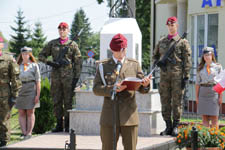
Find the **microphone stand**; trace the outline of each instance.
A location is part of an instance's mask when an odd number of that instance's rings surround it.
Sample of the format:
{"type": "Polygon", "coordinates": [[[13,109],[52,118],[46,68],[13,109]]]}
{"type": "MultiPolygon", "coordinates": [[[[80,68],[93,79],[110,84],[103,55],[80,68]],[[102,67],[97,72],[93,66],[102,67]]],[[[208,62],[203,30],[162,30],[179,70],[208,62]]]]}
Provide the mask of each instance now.
{"type": "Polygon", "coordinates": [[[113,117],[112,115],[113,119],[113,150],[116,150],[116,112],[117,110],[116,105],[116,101],[117,97],[116,96],[117,92],[116,92],[118,80],[119,80],[119,72],[116,72],[116,81],[113,87],[112,96],[111,94],[111,99],[113,102],[113,115],[112,113],[113,117]]]}

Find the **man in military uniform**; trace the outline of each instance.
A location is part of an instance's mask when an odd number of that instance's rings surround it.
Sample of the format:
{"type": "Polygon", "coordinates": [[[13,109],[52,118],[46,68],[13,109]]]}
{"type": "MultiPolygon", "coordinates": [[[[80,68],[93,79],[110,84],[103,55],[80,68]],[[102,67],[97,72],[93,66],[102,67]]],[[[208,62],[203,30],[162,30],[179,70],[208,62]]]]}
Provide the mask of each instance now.
{"type": "Polygon", "coordinates": [[[18,96],[18,92],[21,87],[21,82],[19,79],[19,67],[16,62],[12,55],[5,53],[4,54],[2,50],[4,46],[3,40],[0,36],[0,147],[6,145],[10,135],[9,126],[10,111],[12,107],[12,103],[15,102],[16,97],[18,96]]]}
{"type": "Polygon", "coordinates": [[[120,81],[128,77],[136,77],[144,80],[143,81],[142,86],[137,90],[142,93],[147,93],[150,89],[150,77],[144,77],[143,73],[139,64],[136,60],[132,59],[126,58],[127,44],[127,39],[121,34],[116,34],[112,39],[110,45],[113,55],[113,57],[105,60],[101,61],[97,69],[97,72],[94,81],[94,85],[93,90],[94,94],[100,96],[104,96],[104,103],[102,109],[100,121],[101,128],[100,129],[100,133],[102,144],[102,150],[112,150],[113,148],[113,113],[113,105],[116,105],[116,141],[117,143],[120,134],[121,134],[125,150],[136,150],[137,139],[138,131],[138,127],[139,121],[135,96],[135,91],[130,91],[126,90],[126,85],[121,85],[121,81],[116,85],[117,87],[116,102],[111,100],[111,96],[114,85],[116,81],[116,73],[115,71],[119,62],[123,63],[119,76],[120,81]]]}
{"type": "Polygon", "coordinates": [[[69,114],[66,110],[72,109],[72,98],[74,93],[74,89],[77,82],[79,78],[81,70],[81,54],[77,44],[75,42],[68,39],[69,27],[67,23],[63,22],[58,25],[58,30],[60,37],[56,39],[49,42],[42,50],[39,55],[39,60],[51,66],[52,66],[51,81],[51,93],[54,103],[54,111],[57,119],[57,123],[56,128],[52,132],[59,132],[63,131],[63,116],[64,118],[64,123],[65,131],[68,132],[69,130],[69,114]],[[48,56],[52,56],[52,61],[49,61],[48,56]]]}
{"type": "Polygon", "coordinates": [[[165,54],[168,50],[171,45],[178,41],[173,52],[169,58],[176,63],[167,62],[166,69],[164,70],[161,69],[160,76],[159,91],[161,100],[162,110],[162,114],[163,118],[166,123],[166,127],[165,131],[161,132],[160,135],[169,135],[176,136],[178,132],[177,128],[179,124],[182,111],[182,101],[184,90],[185,83],[188,81],[190,75],[189,73],[191,66],[191,51],[189,43],[186,39],[181,39],[177,32],[178,28],[178,23],[176,17],[171,17],[167,19],[167,24],[169,35],[160,39],[154,51],[153,58],[154,62],[159,61],[165,54]],[[170,115],[173,113],[173,116],[170,115]],[[172,119],[173,117],[173,123],[172,119]]]}

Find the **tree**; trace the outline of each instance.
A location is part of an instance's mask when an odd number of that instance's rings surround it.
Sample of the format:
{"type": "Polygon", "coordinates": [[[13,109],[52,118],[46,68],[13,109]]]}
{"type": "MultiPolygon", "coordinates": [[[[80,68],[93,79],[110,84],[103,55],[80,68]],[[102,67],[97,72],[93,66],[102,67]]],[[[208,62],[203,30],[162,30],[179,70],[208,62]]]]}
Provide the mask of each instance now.
{"type": "Polygon", "coordinates": [[[82,57],[83,59],[87,58],[88,44],[88,38],[91,37],[92,34],[90,30],[91,30],[89,20],[86,16],[86,15],[83,9],[80,9],[75,13],[73,22],[72,23],[70,39],[73,40],[75,40],[77,43],[81,52],[82,57]]]}
{"type": "Polygon", "coordinates": [[[151,13],[150,15],[151,1],[149,0],[136,0],[136,19],[142,33],[142,67],[144,71],[149,71],[150,69],[150,19],[151,13]]]}
{"type": "MultiPolygon", "coordinates": [[[[142,68],[145,72],[146,71],[150,70],[150,19],[151,13],[150,15],[151,1],[149,0],[136,0],[136,19],[142,33],[142,68]]],[[[110,8],[111,4],[111,0],[104,0],[108,2],[108,5],[110,8]]],[[[97,0],[98,3],[100,4],[105,1],[103,0],[97,0]]],[[[120,9],[119,12],[119,13],[121,13],[120,9]]],[[[118,16],[120,17],[120,14],[118,16]]]]}
{"type": "Polygon", "coordinates": [[[11,28],[14,32],[15,30],[16,35],[10,35],[12,39],[10,42],[10,48],[9,50],[17,55],[20,53],[20,49],[25,46],[27,45],[27,41],[29,38],[28,34],[28,29],[25,28],[26,21],[24,21],[25,17],[23,16],[23,12],[20,8],[17,12],[17,14],[15,22],[17,25],[17,27],[12,27],[11,25],[11,28]]]}
{"type": "Polygon", "coordinates": [[[48,37],[44,36],[44,35],[41,22],[37,22],[36,21],[35,26],[32,37],[31,37],[32,39],[30,44],[33,50],[33,54],[36,58],[37,57],[39,53],[42,49],[43,48],[47,38],[48,37]]]}
{"type": "Polygon", "coordinates": [[[88,45],[90,45],[89,49],[87,50],[91,50],[95,53],[94,58],[97,60],[99,60],[100,50],[100,33],[95,33],[91,35],[88,40],[88,45]]]}

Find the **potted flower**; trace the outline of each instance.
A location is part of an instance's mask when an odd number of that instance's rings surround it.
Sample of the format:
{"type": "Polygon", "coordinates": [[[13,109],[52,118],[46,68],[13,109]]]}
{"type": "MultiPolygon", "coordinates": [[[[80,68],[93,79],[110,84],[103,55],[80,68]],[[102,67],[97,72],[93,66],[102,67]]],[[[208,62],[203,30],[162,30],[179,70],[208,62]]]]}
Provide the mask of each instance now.
{"type": "Polygon", "coordinates": [[[181,149],[185,147],[188,149],[190,148],[193,141],[191,132],[192,130],[192,126],[195,126],[198,132],[198,146],[199,150],[221,150],[225,148],[225,134],[218,129],[216,128],[208,128],[201,125],[198,125],[197,124],[193,125],[181,126],[179,128],[179,133],[177,137],[175,138],[175,142],[178,148],[181,149]]]}

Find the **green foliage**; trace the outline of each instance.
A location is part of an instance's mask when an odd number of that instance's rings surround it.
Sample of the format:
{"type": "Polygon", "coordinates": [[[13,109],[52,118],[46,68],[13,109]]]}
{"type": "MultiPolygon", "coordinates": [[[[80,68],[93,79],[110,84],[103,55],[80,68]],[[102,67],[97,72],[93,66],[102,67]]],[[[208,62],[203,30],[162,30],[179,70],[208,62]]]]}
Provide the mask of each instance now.
{"type": "Polygon", "coordinates": [[[87,46],[88,45],[88,41],[87,39],[92,35],[89,20],[86,16],[86,15],[83,9],[80,9],[75,13],[73,23],[72,21],[71,32],[70,39],[75,41],[78,45],[81,52],[81,54],[83,59],[87,58],[87,51],[89,50],[87,46]],[[78,35],[79,34],[81,35],[78,35]]]}
{"type": "Polygon", "coordinates": [[[95,33],[91,35],[88,39],[88,45],[91,46],[87,49],[90,50],[91,50],[95,53],[94,58],[94,59],[99,60],[100,56],[100,33],[95,33]]]}
{"type": "Polygon", "coordinates": [[[38,57],[39,53],[43,48],[46,41],[47,37],[45,37],[43,31],[41,22],[37,22],[36,21],[34,30],[33,32],[32,39],[29,45],[30,45],[31,48],[32,46],[33,51],[33,55],[36,57],[38,57]]]}
{"type": "Polygon", "coordinates": [[[23,12],[20,8],[17,13],[16,19],[15,22],[17,25],[17,27],[12,27],[11,25],[11,30],[12,28],[13,32],[14,30],[16,35],[11,35],[12,40],[10,42],[10,46],[9,50],[17,55],[20,53],[20,49],[25,46],[27,45],[27,40],[30,38],[28,28],[27,30],[25,26],[26,22],[25,20],[24,22],[25,17],[23,16],[23,12]]]}
{"type": "Polygon", "coordinates": [[[142,65],[143,70],[150,70],[150,19],[151,13],[150,15],[151,5],[151,1],[149,0],[136,0],[136,19],[142,33],[142,61],[143,67],[142,65]]]}
{"type": "Polygon", "coordinates": [[[224,144],[225,138],[224,133],[222,133],[219,129],[215,128],[208,128],[198,124],[191,124],[187,126],[180,126],[178,135],[175,139],[175,142],[178,148],[189,147],[191,147],[192,141],[192,133],[191,135],[192,130],[192,126],[195,126],[197,130],[198,134],[198,148],[213,147],[219,147],[224,148],[224,144]]]}
{"type": "Polygon", "coordinates": [[[220,131],[224,133],[225,135],[225,126],[221,128],[220,127],[220,131]]]}
{"type": "Polygon", "coordinates": [[[48,78],[44,78],[46,79],[42,80],[41,85],[40,101],[40,105],[41,107],[36,109],[35,114],[36,119],[35,124],[33,131],[35,133],[41,134],[47,132],[45,131],[50,131],[54,126],[56,122],[56,119],[53,113],[53,102],[50,93],[50,84],[48,78]]]}
{"type": "MultiPolygon", "coordinates": [[[[140,29],[142,33],[142,67],[143,71],[147,71],[150,70],[150,25],[151,7],[151,1],[149,0],[136,0],[136,19],[140,29]]],[[[96,1],[100,4],[106,1],[102,0],[98,0],[96,1]]],[[[109,0],[107,0],[108,4],[109,8],[111,4],[111,1],[109,0]]],[[[120,9],[119,11],[119,15],[120,17],[123,13],[120,9]]],[[[130,1],[128,0],[127,0],[128,2],[130,1]]],[[[114,3],[116,2],[115,0],[114,3]]]]}

